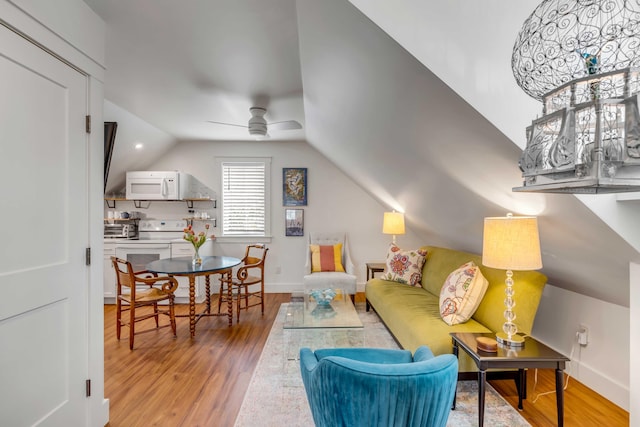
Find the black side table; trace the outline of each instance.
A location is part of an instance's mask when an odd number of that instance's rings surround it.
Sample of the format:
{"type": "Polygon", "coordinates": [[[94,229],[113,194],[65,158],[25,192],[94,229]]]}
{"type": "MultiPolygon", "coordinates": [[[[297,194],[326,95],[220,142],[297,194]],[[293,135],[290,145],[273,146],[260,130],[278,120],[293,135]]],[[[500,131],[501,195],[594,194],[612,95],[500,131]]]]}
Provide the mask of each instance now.
{"type": "MultiPolygon", "coordinates": [[[[366,262],[366,278],[368,280],[374,278],[376,272],[384,272],[386,267],[386,263],[382,262],[366,262]]],[[[366,304],[366,312],[370,311],[370,305],[367,299],[366,304]]]]}
{"type": "MultiPolygon", "coordinates": [[[[489,353],[477,349],[476,338],[482,336],[495,339],[495,334],[489,333],[451,333],[453,345],[453,352],[457,357],[460,348],[469,355],[476,364],[479,370],[478,375],[478,400],[479,426],[483,427],[486,380],[486,370],[491,369],[518,369],[520,377],[520,388],[524,387],[525,383],[524,378],[526,368],[555,368],[557,412],[558,426],[563,426],[564,411],[563,406],[563,372],[566,364],[570,359],[530,337],[525,337],[525,343],[523,347],[508,347],[498,344],[497,353],[489,353]]],[[[519,393],[519,408],[522,409],[522,397],[525,391],[521,389],[519,393]]]]}
{"type": "Polygon", "coordinates": [[[374,278],[375,273],[380,272],[384,272],[386,265],[386,263],[382,262],[367,262],[366,264],[367,272],[366,276],[367,280],[374,278]]]}

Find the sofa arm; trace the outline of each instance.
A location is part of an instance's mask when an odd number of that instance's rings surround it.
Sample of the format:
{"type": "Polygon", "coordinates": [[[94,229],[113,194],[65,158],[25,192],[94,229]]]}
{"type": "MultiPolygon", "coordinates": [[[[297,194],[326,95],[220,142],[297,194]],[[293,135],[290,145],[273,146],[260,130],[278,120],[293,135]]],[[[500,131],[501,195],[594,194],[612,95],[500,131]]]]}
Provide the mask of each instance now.
{"type": "Polygon", "coordinates": [[[301,367],[303,371],[312,371],[316,367],[318,363],[318,359],[314,353],[308,348],[300,348],[300,359],[301,367]]]}
{"type": "Polygon", "coordinates": [[[413,357],[413,361],[416,362],[428,360],[434,358],[434,355],[430,348],[426,346],[420,346],[415,352],[413,357]]]}

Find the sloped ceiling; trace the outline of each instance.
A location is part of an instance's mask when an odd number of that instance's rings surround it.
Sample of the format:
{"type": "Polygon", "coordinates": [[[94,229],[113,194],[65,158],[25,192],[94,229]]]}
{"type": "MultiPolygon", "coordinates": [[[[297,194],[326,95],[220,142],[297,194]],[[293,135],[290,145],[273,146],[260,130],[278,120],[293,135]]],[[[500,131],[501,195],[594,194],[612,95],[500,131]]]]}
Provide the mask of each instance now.
{"type": "Polygon", "coordinates": [[[520,174],[517,165],[520,149],[452,90],[349,3],[339,1],[327,2],[298,1],[297,5],[303,82],[308,141],[374,195],[392,207],[403,208],[413,227],[424,234],[426,243],[434,242],[477,252],[481,251],[483,218],[487,216],[502,216],[507,212],[539,215],[544,271],[552,284],[628,307],[629,293],[628,261],[638,260],[638,253],[573,196],[512,193],[511,188],[520,182],[520,174]]]}
{"type": "MultiPolygon", "coordinates": [[[[248,132],[244,129],[210,124],[209,120],[246,125],[250,117],[249,108],[255,106],[267,108],[266,121],[296,120],[304,125],[295,5],[295,0],[243,0],[171,1],[127,0],[84,0],[107,24],[107,73],[105,98],[180,140],[248,140],[248,132]]],[[[299,140],[304,138],[304,131],[287,131],[271,135],[276,140],[299,140]]]]}
{"type": "MultiPolygon", "coordinates": [[[[248,108],[257,101],[267,102],[269,121],[296,119],[302,123],[305,129],[273,138],[287,140],[305,139],[372,195],[390,207],[405,211],[411,229],[421,235],[425,243],[481,252],[484,216],[501,216],[508,212],[539,215],[545,274],[554,285],[624,306],[629,306],[629,261],[639,261],[637,252],[572,195],[515,194],[510,189],[521,181],[517,165],[520,149],[480,113],[346,0],[317,1],[307,0],[250,0],[197,2],[85,0],[107,22],[107,76],[105,98],[164,132],[170,140],[245,140],[247,135],[205,124],[210,119],[244,124],[248,108]]],[[[516,37],[495,32],[492,37],[516,37]]]]}

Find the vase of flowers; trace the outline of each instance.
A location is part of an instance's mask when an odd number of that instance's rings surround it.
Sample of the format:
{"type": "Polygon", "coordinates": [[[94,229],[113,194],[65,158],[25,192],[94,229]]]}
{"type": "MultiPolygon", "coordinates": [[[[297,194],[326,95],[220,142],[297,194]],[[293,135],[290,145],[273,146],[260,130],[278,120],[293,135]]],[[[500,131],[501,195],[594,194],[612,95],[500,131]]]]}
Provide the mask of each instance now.
{"type": "MultiPolygon", "coordinates": [[[[193,267],[198,266],[202,264],[202,259],[199,253],[200,247],[206,242],[209,224],[205,224],[205,231],[200,232],[196,235],[191,225],[184,229],[184,234],[183,239],[187,241],[191,242],[194,248],[194,254],[192,259],[193,267]]],[[[211,240],[215,239],[215,236],[211,235],[211,240]]]]}

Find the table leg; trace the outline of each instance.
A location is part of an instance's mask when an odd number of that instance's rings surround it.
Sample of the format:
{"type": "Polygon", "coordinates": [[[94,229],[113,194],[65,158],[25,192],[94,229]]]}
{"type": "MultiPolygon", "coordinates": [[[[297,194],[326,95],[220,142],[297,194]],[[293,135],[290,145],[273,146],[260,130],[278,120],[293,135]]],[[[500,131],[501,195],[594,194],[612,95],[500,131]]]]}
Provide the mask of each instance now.
{"type": "Polygon", "coordinates": [[[192,339],[195,335],[195,326],[196,322],[195,317],[195,275],[189,275],[189,308],[190,330],[190,335],[192,339]]]}
{"type": "Polygon", "coordinates": [[[519,374],[518,372],[519,377],[518,386],[518,409],[523,410],[523,399],[525,395],[526,391],[525,386],[526,388],[526,378],[525,380],[526,373],[525,369],[519,369],[519,374]]]}
{"type": "Polygon", "coordinates": [[[210,297],[211,299],[210,288],[210,275],[206,275],[205,277],[206,307],[206,313],[209,314],[211,313],[211,302],[210,297]]]}
{"type": "MultiPolygon", "coordinates": [[[[232,291],[232,287],[231,283],[232,279],[232,273],[230,270],[223,274],[226,275],[227,283],[227,303],[229,323],[229,327],[231,327],[233,322],[233,310],[232,291]]],[[[238,298],[240,297],[238,294],[238,298]]]]}
{"type": "Polygon", "coordinates": [[[479,421],[478,423],[479,427],[483,427],[484,416],[485,402],[486,377],[486,371],[478,371],[478,407],[479,421]]]}
{"type": "Polygon", "coordinates": [[[563,426],[563,416],[564,412],[563,407],[563,370],[559,368],[556,368],[556,390],[557,410],[558,426],[561,427],[563,426]]]}
{"type": "MultiPolygon", "coordinates": [[[[457,341],[453,340],[453,347],[452,351],[454,355],[458,358],[459,350],[457,341]]],[[[456,388],[454,392],[453,404],[452,405],[452,410],[455,410],[456,408],[457,388],[457,381],[456,383],[456,388]]]]}

